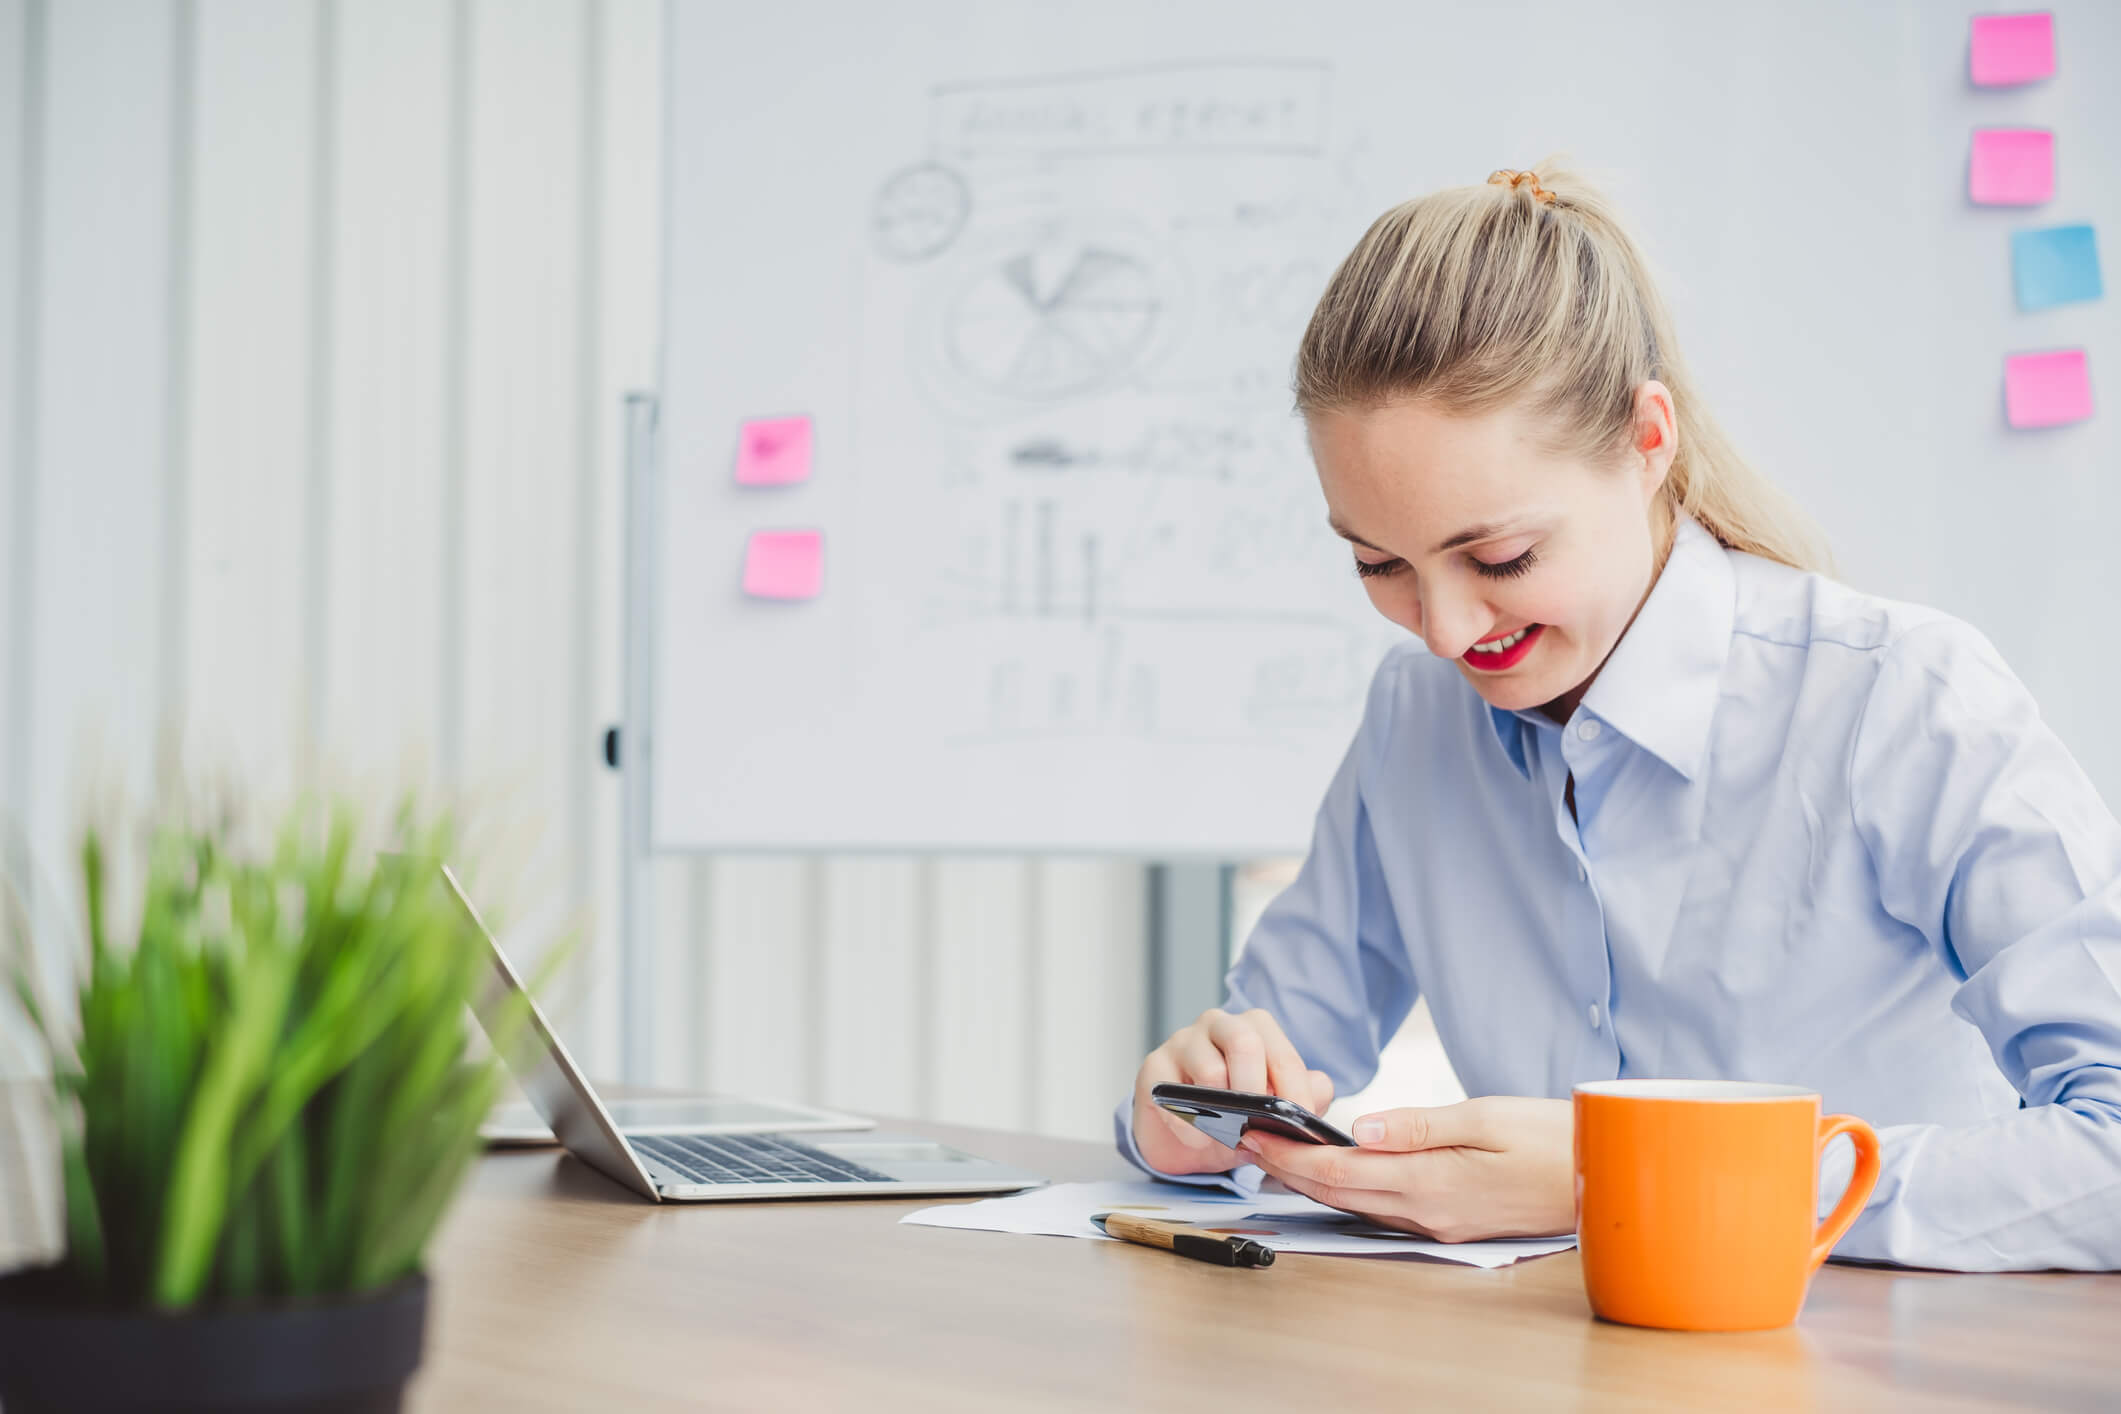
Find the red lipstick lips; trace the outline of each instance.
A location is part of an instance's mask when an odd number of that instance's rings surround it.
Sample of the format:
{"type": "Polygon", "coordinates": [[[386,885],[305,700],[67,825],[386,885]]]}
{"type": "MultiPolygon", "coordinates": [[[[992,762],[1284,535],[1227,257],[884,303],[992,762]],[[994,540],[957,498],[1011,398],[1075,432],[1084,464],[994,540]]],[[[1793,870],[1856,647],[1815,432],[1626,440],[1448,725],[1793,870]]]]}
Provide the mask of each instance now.
{"type": "MultiPolygon", "coordinates": [[[[1533,625],[1525,630],[1523,638],[1511,648],[1498,653],[1467,651],[1460,660],[1481,671],[1498,672],[1512,667],[1527,656],[1543,634],[1545,625],[1533,625]]],[[[1508,633],[1496,636],[1505,639],[1508,633]]]]}

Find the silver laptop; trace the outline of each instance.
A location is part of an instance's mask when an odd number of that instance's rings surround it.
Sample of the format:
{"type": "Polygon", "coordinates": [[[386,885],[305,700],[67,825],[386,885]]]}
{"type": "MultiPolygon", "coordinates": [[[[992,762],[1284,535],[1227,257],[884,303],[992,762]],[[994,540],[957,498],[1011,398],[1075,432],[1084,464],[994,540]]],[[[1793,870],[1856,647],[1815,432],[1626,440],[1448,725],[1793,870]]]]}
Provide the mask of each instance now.
{"type": "Polygon", "coordinates": [[[440,874],[490,946],[499,984],[475,1011],[491,1037],[494,1008],[511,993],[526,1004],[531,1033],[506,1061],[532,1105],[569,1153],[617,1182],[656,1202],[1005,1192],[1044,1184],[1044,1178],[916,1136],[873,1132],[795,1136],[785,1133],[646,1133],[622,1131],[545,1018],[452,871],[444,863],[440,874]]]}

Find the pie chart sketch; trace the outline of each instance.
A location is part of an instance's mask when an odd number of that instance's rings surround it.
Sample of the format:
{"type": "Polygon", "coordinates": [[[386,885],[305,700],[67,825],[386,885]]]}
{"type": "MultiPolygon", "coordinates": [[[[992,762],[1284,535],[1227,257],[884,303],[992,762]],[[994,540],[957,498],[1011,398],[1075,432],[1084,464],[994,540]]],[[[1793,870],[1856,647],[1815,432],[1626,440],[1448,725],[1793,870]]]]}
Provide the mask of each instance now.
{"type": "Polygon", "coordinates": [[[944,358],[957,377],[991,394],[1024,404],[1068,399],[1109,385],[1136,368],[1157,340],[1167,307],[1156,274],[1144,260],[1109,243],[1090,242],[1049,245],[1014,252],[976,270],[947,308],[942,333],[944,358]]]}

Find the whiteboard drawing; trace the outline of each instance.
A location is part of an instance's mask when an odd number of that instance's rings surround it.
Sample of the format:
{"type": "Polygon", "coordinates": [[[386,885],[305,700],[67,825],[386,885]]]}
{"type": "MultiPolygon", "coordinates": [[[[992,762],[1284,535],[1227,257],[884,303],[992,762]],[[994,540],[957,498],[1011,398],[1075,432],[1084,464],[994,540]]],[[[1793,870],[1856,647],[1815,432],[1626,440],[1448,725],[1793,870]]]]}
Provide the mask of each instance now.
{"type": "Polygon", "coordinates": [[[965,188],[963,228],[917,269],[879,242],[880,263],[863,282],[866,328],[903,330],[911,357],[893,365],[884,335],[865,364],[863,421],[905,429],[897,454],[932,438],[922,481],[948,538],[918,599],[917,639],[936,646],[938,718],[959,748],[1067,739],[1227,745],[1333,731],[1349,723],[1388,631],[1364,621],[1359,594],[1335,562],[1300,425],[1288,406],[1288,358],[1333,261],[1332,221],[1345,219],[1325,121],[1333,71],[1319,62],[1181,62],[1119,70],[939,84],[930,90],[926,163],[900,161],[885,184],[900,209],[918,210],[916,172],[948,170],[965,188]],[[925,430],[902,398],[906,378],[936,421],[925,430]],[[1171,675],[1166,664],[1205,659],[1213,670],[1171,675]]]}
{"type": "Polygon", "coordinates": [[[1187,283],[1164,242],[1138,221],[1079,208],[1024,226],[983,234],[935,265],[919,292],[908,328],[914,370],[936,412],[959,421],[992,422],[1094,397],[1144,380],[1181,330],[1187,283]]]}
{"type": "Polygon", "coordinates": [[[935,162],[919,162],[895,172],[879,189],[872,207],[872,232],[875,249],[889,260],[909,263],[930,259],[947,249],[963,230],[969,215],[971,198],[965,179],[954,169],[935,162]]]}
{"type": "Polygon", "coordinates": [[[1023,251],[979,273],[957,298],[947,316],[946,347],[957,373],[1010,398],[1035,401],[1081,394],[1127,373],[1151,343],[1163,301],[1147,266],[1130,254],[1096,245],[1069,245],[1023,251]]]}

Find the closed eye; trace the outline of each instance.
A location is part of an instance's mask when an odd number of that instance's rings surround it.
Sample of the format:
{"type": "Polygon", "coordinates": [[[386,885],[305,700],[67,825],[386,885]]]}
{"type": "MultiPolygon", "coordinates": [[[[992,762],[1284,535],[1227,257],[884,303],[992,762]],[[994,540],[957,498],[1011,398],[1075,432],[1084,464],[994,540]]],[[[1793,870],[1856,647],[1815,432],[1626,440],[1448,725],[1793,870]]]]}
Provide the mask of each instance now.
{"type": "Polygon", "coordinates": [[[1390,575],[1406,567],[1403,558],[1379,562],[1367,562],[1358,558],[1354,561],[1355,571],[1360,578],[1366,578],[1390,575]]]}
{"type": "Polygon", "coordinates": [[[1514,578],[1528,573],[1537,562],[1536,549],[1528,548],[1520,555],[1508,561],[1496,563],[1473,559],[1472,564],[1477,573],[1489,578],[1514,578]]]}

